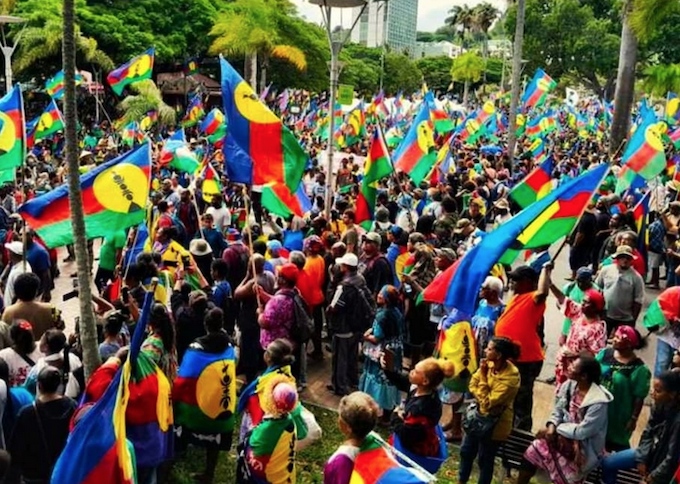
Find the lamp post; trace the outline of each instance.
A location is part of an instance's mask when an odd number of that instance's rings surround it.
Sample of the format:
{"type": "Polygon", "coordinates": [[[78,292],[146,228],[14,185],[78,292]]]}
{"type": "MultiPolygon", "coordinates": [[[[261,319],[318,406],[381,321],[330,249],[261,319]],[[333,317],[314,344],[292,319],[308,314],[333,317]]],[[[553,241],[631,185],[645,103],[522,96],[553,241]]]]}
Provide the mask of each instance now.
{"type": "Polygon", "coordinates": [[[326,28],[330,47],[331,56],[330,67],[330,89],[329,110],[330,116],[327,149],[326,189],[325,204],[325,214],[328,219],[330,216],[331,204],[332,198],[333,176],[334,133],[335,127],[334,113],[340,70],[339,55],[344,44],[348,41],[352,31],[361,17],[365,9],[368,4],[368,0],[310,0],[310,3],[320,6],[324,24],[326,28]],[[354,20],[353,24],[343,37],[342,29],[336,37],[333,33],[333,27],[331,21],[331,16],[333,8],[352,8],[361,6],[361,10],[354,20]]]}
{"type": "Polygon", "coordinates": [[[24,28],[26,20],[19,17],[2,15],[4,16],[0,16],[0,35],[2,42],[0,46],[4,59],[5,67],[5,78],[6,92],[9,93],[12,87],[13,76],[11,62],[11,58],[17,46],[24,28]],[[4,26],[7,24],[20,24],[22,22],[24,26],[15,39],[14,45],[9,45],[4,26]]]}

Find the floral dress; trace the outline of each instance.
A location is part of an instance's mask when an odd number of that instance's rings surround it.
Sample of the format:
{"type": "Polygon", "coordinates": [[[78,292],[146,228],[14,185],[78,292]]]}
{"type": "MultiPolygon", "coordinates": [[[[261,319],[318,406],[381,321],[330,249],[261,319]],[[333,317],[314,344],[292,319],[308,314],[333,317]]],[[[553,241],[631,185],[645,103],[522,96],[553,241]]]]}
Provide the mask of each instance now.
{"type": "MultiPolygon", "coordinates": [[[[578,441],[568,439],[558,435],[555,444],[549,444],[547,440],[540,438],[533,441],[523,456],[532,464],[548,473],[553,484],[575,484],[581,481],[580,472],[581,467],[579,464],[581,451],[578,441]]],[[[579,410],[584,397],[575,391],[569,402],[569,412],[572,423],[578,424],[582,421],[579,410]]]]}
{"type": "Polygon", "coordinates": [[[581,305],[567,298],[564,307],[564,313],[566,317],[570,318],[572,322],[565,345],[559,348],[556,359],[556,393],[560,387],[568,378],[568,373],[569,367],[577,356],[568,356],[567,353],[577,355],[582,352],[587,352],[594,356],[598,354],[606,345],[606,323],[602,320],[588,320],[582,313],[581,305]]]}
{"type": "Polygon", "coordinates": [[[359,390],[372,396],[380,408],[390,411],[400,404],[400,394],[398,389],[390,383],[380,366],[379,355],[388,346],[394,353],[394,362],[395,368],[401,368],[403,355],[403,341],[405,333],[405,327],[404,318],[400,310],[394,307],[383,307],[378,310],[373,325],[373,336],[379,340],[378,346],[368,343],[364,343],[364,353],[366,357],[363,371],[359,383],[359,390]]]}

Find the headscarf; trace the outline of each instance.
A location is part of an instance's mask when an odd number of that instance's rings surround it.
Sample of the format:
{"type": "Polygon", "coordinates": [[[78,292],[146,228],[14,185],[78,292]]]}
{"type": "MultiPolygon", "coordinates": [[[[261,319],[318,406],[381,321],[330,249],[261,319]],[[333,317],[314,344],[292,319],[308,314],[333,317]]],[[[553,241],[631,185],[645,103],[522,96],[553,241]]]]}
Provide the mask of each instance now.
{"type": "Polygon", "coordinates": [[[623,339],[628,340],[635,349],[640,346],[640,340],[638,335],[632,326],[622,325],[617,328],[615,332],[614,336],[623,339]]]}
{"type": "Polygon", "coordinates": [[[602,312],[605,307],[605,303],[604,296],[598,291],[594,289],[589,289],[585,292],[585,296],[587,296],[590,301],[594,306],[598,312],[602,312]]]}

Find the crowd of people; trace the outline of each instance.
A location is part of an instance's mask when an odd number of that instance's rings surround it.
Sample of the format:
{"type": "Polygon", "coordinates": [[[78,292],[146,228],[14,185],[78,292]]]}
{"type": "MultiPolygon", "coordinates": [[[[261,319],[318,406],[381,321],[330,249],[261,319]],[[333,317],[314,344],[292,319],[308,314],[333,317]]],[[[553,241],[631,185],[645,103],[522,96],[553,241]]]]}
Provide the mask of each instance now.
{"type": "MultiPolygon", "coordinates": [[[[401,172],[379,182],[374,221],[357,224],[356,201],[364,167],[353,158],[366,156],[369,136],[346,152],[335,173],[332,207],[326,207],[327,174],[322,167],[322,141],[309,130],[297,133],[312,158],[302,181],[313,208],[307,216],[282,218],[266,210],[257,191],[229,182],[222,169],[219,151],[212,158],[222,177],[223,192],[207,198],[187,175],[158,164],[159,146],[154,147],[154,180],[145,227],[115,232],[89,247],[95,285],[101,367],[86,381],[78,325],[70,332],[51,296],[55,280],[74,258],[71,247],[64,262],[17,215],[18,203],[58,186],[67,174],[59,160],[51,158],[59,142],[37,144],[28,159],[25,186],[0,188],[0,234],[4,239],[0,336],[0,428],[1,465],[7,468],[6,482],[47,482],[70,433],[86,407],[75,402],[95,403],[124,361],[148,291],[154,297],[141,354],[158,367],[175,403],[183,401],[183,379],[198,353],[209,358],[235,358],[234,378],[225,379],[227,391],[240,395],[238,404],[211,397],[228,412],[228,423],[215,414],[198,426],[177,407],[176,454],[181,455],[190,444],[206,448],[206,466],[197,481],[213,482],[220,451],[238,450],[238,483],[295,483],[295,452],[319,438],[322,430],[300,402],[308,393],[310,369],[323,368],[327,391],[339,397],[338,426],[347,441],[327,460],[324,483],[348,484],[364,450],[379,445],[373,429],[391,429],[390,445],[432,474],[449,458],[446,443],[460,442],[458,482],[467,484],[477,459],[480,484],[491,484],[497,451],[514,428],[531,432],[534,386],[546,359],[545,327],[560,328],[554,376],[555,409],[525,453],[518,480],[524,484],[541,468],[558,484],[577,484],[600,465],[604,483],[615,483],[617,470],[636,467],[647,484],[668,484],[678,465],[680,390],[680,309],[662,326],[645,321],[645,327],[658,333],[656,362],[652,372],[637,354],[648,341],[640,332],[645,291],[672,291],[678,282],[680,209],[676,184],[657,184],[652,191],[648,224],[641,230],[632,212],[647,189],[631,191],[622,198],[611,194],[618,166],[614,168],[569,237],[569,281],[561,285],[553,275],[555,247],[537,247],[516,267],[495,266],[481,287],[473,316],[466,327],[442,304],[423,302],[422,291],[488,234],[520,210],[509,193],[534,167],[526,142],[517,161],[502,153],[482,154],[479,149],[455,145],[455,166],[417,185],[401,172]],[[453,327],[474,344],[473,362],[443,358],[442,336],[453,327]],[[650,387],[654,407],[637,448],[630,447],[650,387]],[[545,313],[551,292],[565,318],[551,321],[545,313]],[[236,413],[242,416],[236,444],[232,442],[236,413]]],[[[567,129],[552,139],[555,187],[599,162],[605,148],[596,141],[580,143],[567,129]]],[[[151,460],[142,443],[130,438],[137,455],[137,478],[142,484],[164,481],[172,454],[151,460]]],[[[118,154],[116,145],[106,141],[92,144],[80,158],[84,170],[118,154]]],[[[200,155],[208,151],[205,140],[190,138],[190,148],[200,155]]],[[[130,400],[131,409],[141,404],[142,396],[130,400]]]]}

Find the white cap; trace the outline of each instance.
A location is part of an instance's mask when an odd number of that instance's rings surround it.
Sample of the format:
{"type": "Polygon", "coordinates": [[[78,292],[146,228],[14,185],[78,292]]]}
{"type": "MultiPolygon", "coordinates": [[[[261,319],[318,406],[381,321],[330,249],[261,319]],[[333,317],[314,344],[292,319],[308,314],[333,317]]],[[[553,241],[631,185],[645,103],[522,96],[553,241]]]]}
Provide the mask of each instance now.
{"type": "Polygon", "coordinates": [[[343,256],[339,258],[335,259],[335,263],[339,265],[345,265],[353,267],[357,267],[358,265],[358,257],[353,253],[348,253],[343,256]]]}
{"type": "Polygon", "coordinates": [[[17,255],[23,255],[23,246],[22,242],[18,241],[12,241],[14,242],[5,243],[5,248],[9,250],[11,252],[17,255]]]}

